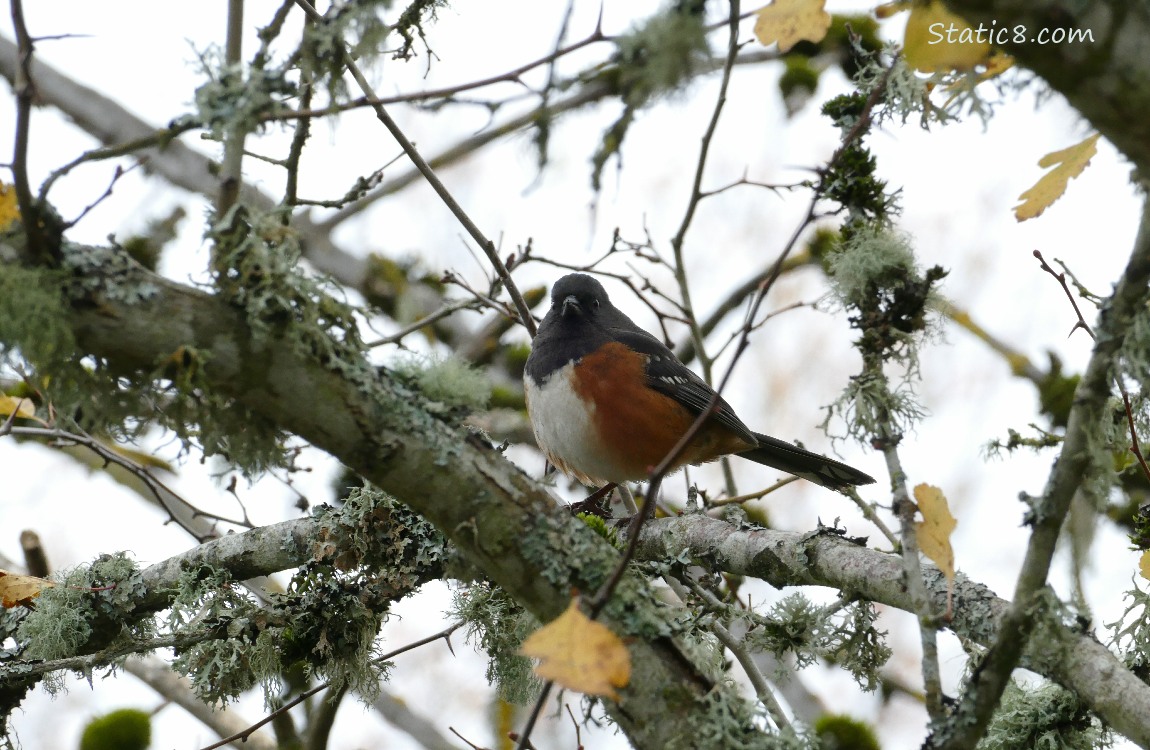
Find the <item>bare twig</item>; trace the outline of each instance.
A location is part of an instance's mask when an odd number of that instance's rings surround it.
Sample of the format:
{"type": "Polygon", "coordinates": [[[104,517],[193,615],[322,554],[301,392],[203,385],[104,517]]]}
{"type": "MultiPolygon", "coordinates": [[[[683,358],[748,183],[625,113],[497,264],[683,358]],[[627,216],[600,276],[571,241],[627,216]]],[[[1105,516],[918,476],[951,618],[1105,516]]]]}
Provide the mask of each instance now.
{"type": "MultiPolygon", "coordinates": [[[[1115,377],[1115,382],[1123,399],[1124,408],[1131,440],[1130,449],[1136,458],[1145,477],[1150,481],[1150,468],[1142,452],[1134,419],[1132,403],[1122,375],[1118,373],[1115,377]]],[[[1040,251],[1035,250],[1033,254],[1035,258],[1039,260],[1042,270],[1054,277],[1061,285],[1077,316],[1077,321],[1071,333],[1079,328],[1084,329],[1092,339],[1098,341],[1094,331],[1086,321],[1068,285],[1066,272],[1055,272],[1053,268],[1047,264],[1040,251]]]]}
{"type": "Polygon", "coordinates": [[[113,173],[113,176],[103,194],[91,203],[85,207],[77,217],[65,223],[62,228],[66,229],[71,228],[77,224],[95,208],[112,194],[115,185],[121,177],[136,168],[139,164],[135,164],[126,169],[120,166],[116,167],[113,173]]]}
{"type": "Polygon", "coordinates": [[[110,448],[99,440],[85,433],[71,432],[57,428],[46,427],[10,427],[9,432],[14,435],[59,441],[82,446],[90,450],[106,463],[116,465],[126,470],[141,481],[163,509],[168,513],[170,518],[200,543],[214,537],[198,532],[182,520],[183,516],[169,505],[169,501],[174,499],[190,509],[195,516],[212,519],[244,528],[253,528],[251,521],[232,519],[200,510],[172,490],[142,465],[110,448]]]}
{"type": "MultiPolygon", "coordinates": [[[[378,118],[399,144],[423,176],[460,223],[483,250],[512,299],[521,322],[533,338],[536,332],[536,326],[529,307],[511,277],[491,240],[487,238],[451,194],[430,165],[426,162],[416,148],[391,117],[383,105],[376,104],[372,106],[378,118]]],[[[342,50],[345,65],[365,94],[372,99],[377,98],[371,86],[346,50],[342,50]]],[[[323,22],[323,17],[308,0],[295,0],[314,21],[323,22]]]]}
{"type": "MultiPolygon", "coordinates": [[[[714,620],[706,627],[736,658],[755,690],[756,694],[779,729],[789,727],[790,723],[769,684],[754,660],[752,654],[744,642],[735,636],[720,622],[714,620]]],[[[664,580],[686,601],[684,585],[709,606],[717,611],[722,611],[724,604],[712,593],[688,577],[684,577],[681,583],[667,575],[664,580]],[[677,588],[674,583],[680,583],[677,588]]]]}
{"type": "MultiPolygon", "coordinates": [[[[215,750],[238,740],[244,740],[258,729],[314,695],[326,689],[331,685],[330,680],[306,691],[240,732],[234,734],[210,745],[206,746],[200,750],[215,750]]],[[[463,626],[464,622],[457,622],[432,635],[405,645],[374,660],[377,664],[391,659],[399,655],[440,639],[449,640],[451,634],[463,626]]]]}
{"type": "Polygon", "coordinates": [[[385,337],[368,342],[364,345],[369,348],[399,343],[405,337],[430,325],[443,318],[465,309],[474,309],[478,303],[474,300],[457,300],[446,303],[437,310],[385,337]]]}
{"type": "Polygon", "coordinates": [[[759,499],[788,485],[799,480],[798,476],[790,476],[779,480],[764,489],[751,493],[711,501],[707,503],[707,508],[713,508],[736,504],[740,504],[759,499]]]}
{"type": "Polygon", "coordinates": [[[738,51],[739,0],[731,0],[728,21],[728,49],[723,68],[719,91],[708,125],[701,139],[700,151],[697,159],[689,200],[678,230],[670,242],[674,258],[673,269],[678,286],[683,308],[687,312],[691,337],[698,353],[704,379],[710,384],[712,362],[705,352],[703,336],[694,313],[683,255],[683,244],[700,202],[704,195],[702,191],[702,181],[709,150],[725,104],[732,71],[738,51]]]}
{"type": "Polygon", "coordinates": [[[939,721],[944,717],[943,696],[937,642],[938,617],[933,611],[923,578],[922,564],[920,559],[914,517],[918,509],[907,493],[906,478],[897,449],[897,437],[889,436],[882,440],[882,451],[886,461],[893,488],[893,506],[900,523],[901,551],[906,583],[919,622],[920,640],[923,653],[921,667],[924,683],[927,711],[932,720],[939,721]]]}
{"type": "Polygon", "coordinates": [[[290,112],[278,112],[265,114],[261,119],[266,122],[305,118],[323,117],[357,109],[454,97],[461,93],[501,83],[517,83],[523,85],[522,76],[538,67],[551,65],[563,57],[590,45],[612,40],[604,34],[598,24],[595,30],[586,37],[569,45],[559,47],[547,55],[517,67],[504,73],[452,86],[387,97],[378,97],[372,93],[349,101],[310,110],[305,106],[290,112]]]}
{"type": "MultiPolygon", "coordinates": [[[[233,125],[224,137],[224,149],[220,172],[220,186],[216,204],[216,217],[221,219],[238,200],[242,183],[242,165],[244,153],[244,145],[247,135],[246,129],[233,125]]],[[[244,0],[228,0],[228,12],[225,45],[225,65],[230,69],[234,69],[241,63],[243,32],[243,20],[244,0]]]]}
{"type": "Polygon", "coordinates": [[[11,167],[15,192],[25,234],[28,255],[36,261],[54,263],[58,261],[58,249],[49,247],[41,222],[39,207],[33,198],[28,177],[28,156],[31,112],[37,93],[30,73],[35,46],[25,23],[22,0],[11,0],[11,13],[16,36],[18,64],[14,85],[16,100],[16,117],[13,156],[11,167]]]}

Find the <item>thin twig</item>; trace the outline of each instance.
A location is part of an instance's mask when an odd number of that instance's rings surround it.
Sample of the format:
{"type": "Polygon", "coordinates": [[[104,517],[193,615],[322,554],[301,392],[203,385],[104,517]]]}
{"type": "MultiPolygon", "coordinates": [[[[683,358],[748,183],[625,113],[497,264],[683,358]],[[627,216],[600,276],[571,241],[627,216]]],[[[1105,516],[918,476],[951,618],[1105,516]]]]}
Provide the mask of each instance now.
{"type": "Polygon", "coordinates": [[[7,432],[16,436],[42,438],[80,445],[90,450],[107,463],[114,464],[126,470],[141,481],[155,498],[157,502],[168,514],[170,518],[199,542],[204,542],[212,537],[198,533],[186,524],[180,521],[180,516],[168,504],[168,497],[177,500],[192,511],[193,515],[245,528],[254,528],[250,521],[232,519],[200,510],[175,492],[155,476],[145,467],[126,456],[119,453],[105,445],[97,439],[85,433],[72,432],[52,427],[9,427],[7,432]]]}
{"type": "Polygon", "coordinates": [[[374,348],[379,346],[399,343],[403,338],[461,310],[468,309],[474,309],[478,303],[474,300],[456,300],[444,304],[439,309],[385,337],[365,343],[366,348],[374,348]]]}
{"type": "MultiPolygon", "coordinates": [[[[435,172],[391,117],[383,105],[374,103],[373,108],[378,118],[460,223],[483,250],[512,299],[522,322],[531,337],[535,336],[537,328],[528,306],[499,255],[493,242],[485,236],[446,187],[435,172]]],[[[373,99],[377,98],[371,86],[346,49],[341,49],[346,67],[366,95],[373,99]]],[[[296,0],[297,4],[304,9],[313,20],[323,23],[324,19],[308,0],[296,0]]]]}
{"type": "MultiPolygon", "coordinates": [[[[1145,477],[1150,481],[1150,467],[1142,453],[1133,414],[1133,408],[1129,394],[1121,374],[1117,374],[1114,379],[1122,397],[1131,440],[1130,450],[1134,454],[1145,477]]],[[[1048,265],[1039,250],[1035,250],[1033,254],[1035,258],[1039,260],[1041,268],[1059,282],[1071,304],[1077,316],[1077,322],[1071,333],[1078,328],[1085,330],[1092,340],[1098,341],[1094,331],[1086,321],[1073,295],[1070,290],[1065,272],[1055,272],[1053,268],[1048,265]]]]}
{"type": "Polygon", "coordinates": [[[673,269],[682,301],[682,306],[687,315],[692,339],[698,352],[704,380],[712,383],[712,360],[706,355],[702,333],[692,304],[683,253],[684,240],[703,196],[702,182],[708,155],[727,97],[733,66],[738,52],[739,0],[731,0],[728,21],[728,49],[723,68],[719,91],[708,125],[701,139],[700,150],[696,163],[689,200],[678,230],[670,241],[674,258],[673,269]]]}
{"type": "Polygon", "coordinates": [[[713,508],[736,504],[740,504],[759,499],[788,485],[801,479],[796,476],[790,476],[779,480],[764,489],[751,493],[715,500],[707,503],[707,508],[713,508]]]}
{"type": "MultiPolygon", "coordinates": [[[[244,145],[247,135],[246,130],[235,123],[224,137],[224,151],[220,169],[221,177],[216,206],[216,219],[221,219],[238,200],[242,183],[242,165],[244,154],[244,145]]],[[[236,70],[241,62],[243,33],[243,22],[244,0],[228,0],[228,10],[225,45],[225,64],[230,71],[236,70]]]]}
{"type": "MultiPolygon", "coordinates": [[[[789,728],[790,724],[782,707],[744,642],[735,636],[720,622],[713,620],[707,625],[707,629],[734,655],[755,689],[757,696],[766,708],[772,719],[779,729],[789,728]]],[[[664,579],[686,602],[684,585],[704,601],[707,606],[719,612],[726,607],[714,594],[685,575],[681,582],[667,575],[664,579]]]]}
{"type": "Polygon", "coordinates": [[[522,76],[536,67],[552,64],[567,55],[598,42],[612,41],[610,37],[603,34],[598,24],[596,29],[583,39],[555,50],[549,54],[501,74],[448,87],[386,97],[380,97],[370,94],[349,101],[315,109],[302,108],[287,112],[278,111],[261,116],[261,120],[267,122],[304,118],[324,117],[356,109],[453,97],[460,93],[501,83],[521,83],[522,76]]]}
{"type": "Polygon", "coordinates": [[[893,486],[893,506],[900,523],[901,551],[907,588],[914,606],[919,625],[922,654],[921,670],[924,683],[926,709],[932,721],[939,721],[944,717],[943,694],[937,643],[938,618],[931,608],[931,601],[924,582],[914,519],[918,506],[910,499],[906,485],[906,477],[897,450],[897,438],[889,436],[882,439],[882,450],[893,486]]]}
{"type": "MultiPolygon", "coordinates": [[[[327,681],[302,693],[295,698],[281,706],[242,731],[200,749],[202,750],[215,750],[237,741],[243,741],[258,729],[314,695],[330,687],[331,681],[327,681]]],[[[460,621],[437,633],[405,645],[374,660],[376,664],[389,660],[399,655],[440,639],[449,640],[450,635],[460,628],[464,623],[460,621]]]]}
{"type": "Polygon", "coordinates": [[[138,167],[138,162],[125,169],[120,166],[116,166],[113,176],[103,194],[84,208],[76,218],[64,223],[63,228],[68,229],[76,225],[101,203],[112,195],[115,186],[121,177],[138,167]]]}
{"type": "Polygon", "coordinates": [[[28,178],[28,157],[31,113],[36,93],[31,73],[34,45],[25,23],[22,0],[11,0],[11,10],[18,50],[18,65],[14,85],[16,100],[16,116],[13,158],[11,168],[15,192],[24,230],[28,254],[34,261],[56,264],[58,248],[49,248],[40,220],[39,207],[33,198],[28,178]]]}

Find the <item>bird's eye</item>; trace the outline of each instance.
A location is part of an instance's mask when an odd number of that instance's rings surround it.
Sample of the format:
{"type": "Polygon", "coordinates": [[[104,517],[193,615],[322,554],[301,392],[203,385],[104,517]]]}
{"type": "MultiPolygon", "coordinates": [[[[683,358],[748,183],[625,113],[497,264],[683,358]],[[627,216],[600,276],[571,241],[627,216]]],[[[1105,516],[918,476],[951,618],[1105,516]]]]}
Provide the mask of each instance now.
{"type": "Polygon", "coordinates": [[[598,299],[592,299],[591,304],[592,309],[596,310],[600,308],[600,303],[598,299]]]}

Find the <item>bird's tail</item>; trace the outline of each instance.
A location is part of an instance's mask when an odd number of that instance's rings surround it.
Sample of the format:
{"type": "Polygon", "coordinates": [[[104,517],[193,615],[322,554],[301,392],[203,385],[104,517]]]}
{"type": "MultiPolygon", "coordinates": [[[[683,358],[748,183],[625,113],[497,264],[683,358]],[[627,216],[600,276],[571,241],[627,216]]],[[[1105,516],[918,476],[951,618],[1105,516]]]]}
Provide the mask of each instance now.
{"type": "Polygon", "coordinates": [[[848,465],[763,434],[753,433],[759,444],[757,448],[738,454],[744,458],[792,474],[830,489],[837,490],[852,486],[870,484],[876,482],[872,477],[848,465]]]}

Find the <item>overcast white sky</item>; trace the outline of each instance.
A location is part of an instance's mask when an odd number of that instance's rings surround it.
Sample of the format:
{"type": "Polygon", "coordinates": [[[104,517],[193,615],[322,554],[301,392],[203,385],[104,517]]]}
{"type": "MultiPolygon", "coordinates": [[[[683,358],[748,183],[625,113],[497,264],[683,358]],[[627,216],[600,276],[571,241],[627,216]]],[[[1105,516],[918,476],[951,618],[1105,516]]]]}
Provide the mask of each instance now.
{"type": "MultiPolygon", "coordinates": [[[[1088,288],[1105,294],[1125,263],[1140,210],[1124,163],[1104,140],[1091,166],[1039,220],[1018,224],[1011,213],[1018,195],[1039,178],[1038,158],[1081,140],[1090,130],[1057,96],[1040,104],[1028,93],[1002,103],[987,129],[977,119],[924,133],[914,121],[870,136],[883,176],[902,190],[903,228],[912,235],[923,266],[939,263],[951,270],[943,291],[985,327],[1043,365],[1049,350],[1080,372],[1090,347],[1083,334],[1067,337],[1074,318],[1059,287],[1036,267],[1031,250],[1065,260],[1088,288]]],[[[713,76],[641,115],[627,138],[621,172],[609,165],[599,197],[589,188],[589,158],[614,107],[566,117],[555,127],[551,167],[537,180],[530,138],[519,135],[443,173],[445,181],[482,229],[508,252],[532,239],[537,253],[578,264],[602,254],[617,226],[628,239],[641,239],[645,228],[664,253],[683,213],[702,132],[713,107],[718,78],[713,76]]],[[[981,453],[986,442],[1037,420],[1034,388],[1011,377],[1006,363],[960,329],[947,328],[945,339],[925,353],[920,397],[932,413],[903,444],[902,457],[912,483],[929,482],[945,489],[959,522],[954,541],[960,570],[1009,597],[1026,540],[1018,492],[1039,493],[1053,456],[1022,455],[986,462],[981,453]]],[[[60,0],[25,4],[29,27],[34,36],[77,35],[39,44],[39,57],[159,126],[190,109],[197,51],[223,38],[224,3],[181,5],[133,0],[114,4],[60,0]]],[[[103,552],[128,548],[145,565],[189,547],[192,541],[103,475],[93,475],[39,447],[0,441],[0,463],[6,478],[0,510],[0,553],[19,560],[18,533],[27,527],[38,531],[57,566],[75,565],[103,552]]],[[[857,364],[844,323],[831,315],[806,309],[779,316],[757,334],[726,395],[752,427],[826,451],[832,446],[815,426],[857,364]]],[[[837,73],[824,75],[814,105],[788,121],[776,88],[778,65],[738,69],[706,178],[711,188],[742,176],[772,182],[796,181],[833,152],[838,136],[816,105],[847,85],[837,73]]],[[[434,64],[387,62],[374,76],[381,94],[442,86],[497,74],[551,51],[562,3],[455,3],[428,29],[434,64]]],[[[701,311],[776,254],[804,212],[806,196],[781,197],[748,187],[705,203],[686,241],[692,292],[701,311]]],[[[431,270],[452,269],[474,281],[481,275],[461,230],[424,185],[417,185],[344,227],[336,239],[355,251],[417,256],[431,270]]],[[[401,661],[392,687],[407,703],[481,743],[488,743],[483,662],[468,649],[433,646],[401,661]]],[[[119,181],[114,194],[76,228],[73,239],[102,243],[109,234],[124,238],[180,204],[191,210],[162,270],[176,278],[203,278],[202,201],[136,174],[119,181]]],[[[375,119],[361,113],[316,128],[305,163],[304,190],[311,198],[336,198],[357,176],[391,161],[399,150],[375,119]]],[[[158,704],[154,693],[127,677],[116,682],[75,683],[69,695],[51,702],[38,692],[14,723],[28,747],[70,747],[90,715],[118,706],[158,704]]],[[[886,747],[906,747],[922,738],[924,714],[918,706],[897,699],[880,718],[875,697],[835,699],[846,690],[843,676],[815,668],[811,684],[836,708],[877,722],[886,747]]],[[[1124,536],[1103,526],[1088,586],[1097,623],[1114,621],[1137,564],[1124,536]]],[[[867,531],[847,501],[817,488],[793,486],[765,501],[777,526],[802,531],[840,516],[854,534],[867,531]]],[[[31,166],[33,182],[94,144],[51,109],[35,112],[31,166]]],[[[455,108],[432,114],[395,113],[421,149],[429,154],[483,127],[488,117],[478,108],[455,108]]],[[[333,747],[414,747],[356,703],[346,703],[333,747]]],[[[447,595],[440,587],[405,605],[384,632],[388,648],[434,632],[447,595]]],[[[112,172],[107,164],[79,170],[52,193],[63,215],[70,217],[102,193],[112,172]]],[[[192,749],[211,742],[211,734],[170,706],[159,717],[154,748],[192,749]]],[[[884,619],[897,650],[889,668],[918,685],[917,642],[912,618],[897,613],[884,619]]],[[[261,523],[292,515],[293,494],[271,480],[243,492],[249,509],[261,523]]],[[[174,481],[182,493],[205,506],[230,508],[207,468],[192,460],[174,481]]],[[[771,306],[820,298],[826,287],[813,269],[786,279],[772,292],[771,306]]],[[[604,8],[604,31],[617,34],[657,5],[635,1],[604,8]]],[[[314,473],[299,482],[314,503],[326,499],[332,463],[313,453],[314,473]]],[[[882,459],[858,445],[839,444],[844,458],[879,477],[882,459]]],[[[569,37],[576,40],[593,29],[597,3],[576,3],[569,37]]],[[[952,688],[965,660],[954,638],[944,635],[944,670],[952,688]]],[[[621,288],[608,285],[614,299],[645,326],[653,318],[621,288]]],[[[776,478],[759,466],[737,467],[743,488],[762,486],[776,478]]],[[[248,28],[265,23],[278,3],[250,1],[248,28]]],[[[0,101],[0,144],[12,143],[12,102],[0,101]]],[[[532,265],[516,277],[525,285],[551,282],[557,273],[532,265]]],[[[280,190],[276,170],[248,162],[271,193],[280,190]]],[[[1062,557],[1051,578],[1062,593],[1069,591],[1062,557]]],[[[755,601],[769,601],[779,594],[761,585],[752,589],[755,601]]],[[[513,453],[534,473],[542,461],[524,451],[513,453]]],[[[252,720],[261,714],[258,698],[240,703],[252,720]]],[[[831,11],[869,7],[831,1],[831,11]]],[[[574,62],[580,65],[604,53],[596,48],[574,62]]],[[[882,481],[864,495],[882,501],[882,481]]],[[[186,141],[214,155],[214,143],[186,141]]]]}

